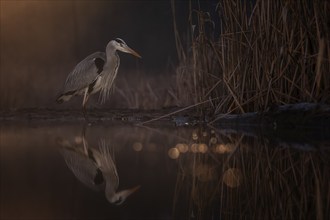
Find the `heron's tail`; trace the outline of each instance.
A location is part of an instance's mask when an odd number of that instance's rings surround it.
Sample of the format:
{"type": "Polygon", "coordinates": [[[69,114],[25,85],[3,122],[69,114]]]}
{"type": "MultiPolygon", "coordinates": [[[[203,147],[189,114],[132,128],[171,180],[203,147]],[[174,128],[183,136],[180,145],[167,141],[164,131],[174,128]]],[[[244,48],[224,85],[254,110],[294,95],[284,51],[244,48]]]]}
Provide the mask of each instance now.
{"type": "Polygon", "coordinates": [[[71,99],[71,98],[75,93],[75,91],[70,92],[72,91],[68,92],[67,92],[63,94],[61,94],[57,97],[56,102],[60,104],[71,99]]]}
{"type": "Polygon", "coordinates": [[[61,95],[58,97],[57,96],[56,102],[59,104],[63,103],[64,101],[68,101],[71,97],[68,98],[67,96],[61,95]]]}

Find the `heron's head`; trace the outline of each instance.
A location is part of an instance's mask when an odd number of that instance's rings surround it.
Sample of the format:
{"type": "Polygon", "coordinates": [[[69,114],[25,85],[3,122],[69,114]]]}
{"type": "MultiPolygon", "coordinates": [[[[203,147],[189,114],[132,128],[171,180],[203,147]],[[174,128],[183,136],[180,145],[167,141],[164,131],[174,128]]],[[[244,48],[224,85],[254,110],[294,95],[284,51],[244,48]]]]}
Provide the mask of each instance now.
{"type": "Polygon", "coordinates": [[[114,193],[110,191],[110,192],[106,190],[105,194],[108,201],[111,203],[115,205],[121,205],[127,198],[129,196],[135,192],[140,188],[140,186],[136,186],[136,187],[129,189],[124,190],[114,193]]]}
{"type": "Polygon", "coordinates": [[[111,41],[110,43],[114,46],[115,49],[120,51],[122,52],[129,53],[139,58],[141,58],[141,56],[135,51],[128,46],[122,39],[118,38],[115,38],[117,39],[111,41]]]}

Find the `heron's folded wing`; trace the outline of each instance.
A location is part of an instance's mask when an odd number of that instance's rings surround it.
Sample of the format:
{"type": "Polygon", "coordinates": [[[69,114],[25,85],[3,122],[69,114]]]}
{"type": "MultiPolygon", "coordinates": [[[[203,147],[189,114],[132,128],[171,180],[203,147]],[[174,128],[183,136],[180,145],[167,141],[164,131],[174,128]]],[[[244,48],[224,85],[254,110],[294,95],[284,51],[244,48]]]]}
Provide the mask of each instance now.
{"type": "Polygon", "coordinates": [[[94,162],[94,161],[87,157],[87,156],[69,149],[63,148],[61,152],[68,167],[73,173],[79,181],[86,185],[88,187],[94,190],[98,191],[103,189],[104,182],[103,177],[101,172],[94,162]]]}
{"type": "Polygon", "coordinates": [[[74,69],[68,76],[66,80],[62,94],[64,94],[68,92],[80,90],[85,88],[94,82],[94,81],[101,72],[103,69],[106,57],[105,53],[101,52],[95,52],[87,57],[79,63],[78,63],[74,69]]]}

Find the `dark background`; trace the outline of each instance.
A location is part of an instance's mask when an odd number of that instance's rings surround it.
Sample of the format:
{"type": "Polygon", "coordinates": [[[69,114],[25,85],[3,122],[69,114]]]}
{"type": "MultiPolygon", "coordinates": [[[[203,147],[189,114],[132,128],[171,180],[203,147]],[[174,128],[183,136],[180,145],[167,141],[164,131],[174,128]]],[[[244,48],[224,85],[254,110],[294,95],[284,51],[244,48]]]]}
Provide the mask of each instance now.
{"type": "MultiPolygon", "coordinates": [[[[145,78],[158,76],[163,77],[160,81],[171,77],[178,62],[175,47],[171,1],[78,1],[40,1],[15,1],[1,0],[1,29],[0,38],[1,52],[0,99],[1,109],[7,109],[31,107],[46,107],[55,108],[80,107],[81,100],[77,99],[64,105],[57,105],[54,100],[61,89],[68,74],[78,62],[88,55],[96,51],[103,51],[107,43],[112,39],[119,37],[125,40],[128,45],[142,55],[143,59],[139,60],[129,55],[121,53],[121,65],[119,71],[119,76],[125,79],[128,85],[137,78],[145,78]]],[[[183,34],[187,33],[189,14],[189,1],[175,1],[176,14],[179,31],[183,34]]],[[[214,11],[216,3],[212,1],[192,1],[192,5],[201,5],[214,11]]],[[[150,87],[159,87],[156,82],[150,87]]]]}

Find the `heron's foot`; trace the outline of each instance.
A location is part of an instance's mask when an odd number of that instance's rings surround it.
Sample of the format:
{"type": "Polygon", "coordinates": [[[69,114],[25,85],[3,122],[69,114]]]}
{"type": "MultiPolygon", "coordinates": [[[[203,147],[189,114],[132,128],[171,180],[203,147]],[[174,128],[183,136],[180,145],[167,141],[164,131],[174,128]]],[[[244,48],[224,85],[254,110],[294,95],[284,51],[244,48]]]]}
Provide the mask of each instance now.
{"type": "Polygon", "coordinates": [[[87,114],[86,111],[83,111],[83,115],[85,122],[86,125],[90,125],[92,123],[87,114]]]}
{"type": "Polygon", "coordinates": [[[95,124],[95,122],[89,121],[85,121],[85,126],[93,126],[91,125],[95,124]]]}
{"type": "Polygon", "coordinates": [[[92,125],[97,123],[98,121],[97,120],[93,120],[88,117],[84,115],[85,123],[84,122],[85,126],[92,126],[92,125]]]}

